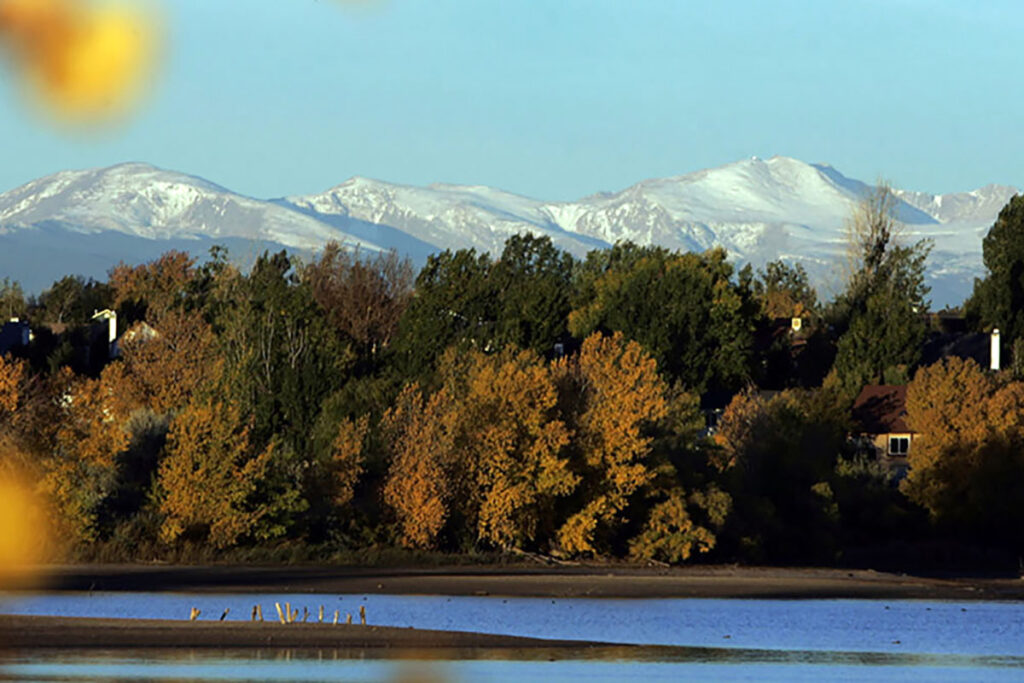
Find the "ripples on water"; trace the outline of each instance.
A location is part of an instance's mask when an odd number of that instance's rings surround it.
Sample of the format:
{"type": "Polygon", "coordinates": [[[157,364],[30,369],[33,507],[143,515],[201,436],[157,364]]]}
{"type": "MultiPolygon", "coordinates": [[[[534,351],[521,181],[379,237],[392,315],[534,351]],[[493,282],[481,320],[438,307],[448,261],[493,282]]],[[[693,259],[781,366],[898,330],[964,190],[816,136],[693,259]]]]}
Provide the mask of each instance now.
{"type": "Polygon", "coordinates": [[[0,612],[38,615],[186,619],[192,606],[202,609],[202,619],[216,619],[229,607],[228,620],[247,620],[254,604],[261,604],[266,618],[273,618],[275,601],[308,611],[315,622],[321,604],[329,622],[337,609],[343,622],[347,612],[358,621],[358,608],[365,605],[370,624],[650,645],[685,646],[667,656],[664,650],[604,648],[593,651],[556,650],[439,652],[321,651],[239,651],[37,652],[0,663],[0,679],[195,678],[211,680],[412,680],[524,680],[542,678],[548,681],[587,678],[614,680],[698,678],[716,680],[817,680],[823,677],[851,680],[1020,680],[1024,679],[1024,607],[1023,603],[836,600],[791,601],[678,599],[621,600],[309,594],[94,593],[21,596],[0,604],[0,612]]]}

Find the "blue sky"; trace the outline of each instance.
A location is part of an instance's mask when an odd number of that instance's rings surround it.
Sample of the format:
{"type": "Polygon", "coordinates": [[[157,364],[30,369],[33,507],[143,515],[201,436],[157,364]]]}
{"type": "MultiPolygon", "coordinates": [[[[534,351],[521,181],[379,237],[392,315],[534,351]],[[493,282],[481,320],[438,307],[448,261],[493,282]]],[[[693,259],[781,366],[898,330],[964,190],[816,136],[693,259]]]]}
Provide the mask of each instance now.
{"type": "Polygon", "coordinates": [[[1017,82],[1024,70],[1018,30],[1024,23],[1024,2],[943,2],[939,0],[754,1],[616,0],[166,0],[167,50],[149,99],[124,125],[85,135],[54,127],[22,102],[7,82],[0,85],[0,191],[58,170],[142,161],[199,175],[243,193],[263,198],[321,191],[355,174],[410,184],[441,182],[485,184],[540,198],[565,199],[626,187],[642,179],[680,174],[752,156],[784,155],[833,165],[845,174],[869,181],[882,176],[900,187],[936,192],[969,190],[992,182],[1024,186],[1020,161],[1024,139],[1024,91],[1017,82]]]}

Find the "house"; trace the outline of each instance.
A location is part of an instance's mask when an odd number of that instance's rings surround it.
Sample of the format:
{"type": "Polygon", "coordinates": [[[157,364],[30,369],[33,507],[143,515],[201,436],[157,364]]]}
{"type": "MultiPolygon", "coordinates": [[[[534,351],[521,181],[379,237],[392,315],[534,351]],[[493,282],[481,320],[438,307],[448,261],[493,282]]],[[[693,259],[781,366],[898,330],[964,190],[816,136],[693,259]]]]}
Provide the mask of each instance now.
{"type": "Polygon", "coordinates": [[[17,318],[11,318],[0,330],[0,356],[10,351],[22,347],[26,347],[32,339],[32,335],[28,321],[22,321],[17,318]]]}
{"type": "Polygon", "coordinates": [[[868,385],[863,388],[855,400],[852,412],[855,432],[852,436],[863,448],[873,451],[879,461],[898,474],[904,474],[907,469],[907,458],[912,448],[916,434],[906,425],[906,401],[907,387],[903,385],[868,385]]]}
{"type": "Polygon", "coordinates": [[[119,337],[112,343],[111,348],[112,357],[121,357],[125,344],[144,343],[160,337],[160,333],[144,321],[139,321],[130,327],[119,337]]]}

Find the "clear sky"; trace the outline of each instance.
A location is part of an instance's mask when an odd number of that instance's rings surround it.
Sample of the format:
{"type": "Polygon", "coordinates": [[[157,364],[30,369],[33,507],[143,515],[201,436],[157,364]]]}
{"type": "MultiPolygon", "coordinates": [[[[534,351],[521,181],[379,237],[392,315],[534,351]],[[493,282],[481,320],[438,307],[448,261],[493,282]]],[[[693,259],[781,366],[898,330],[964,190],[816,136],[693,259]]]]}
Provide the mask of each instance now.
{"type": "Polygon", "coordinates": [[[443,182],[486,184],[542,199],[569,199],[604,190],[618,190],[645,178],[676,175],[753,156],[783,155],[831,164],[847,175],[868,181],[883,177],[903,188],[935,192],[969,190],[992,182],[1024,186],[1021,162],[1024,138],[1024,54],[1020,40],[1024,2],[915,0],[749,0],[165,0],[167,51],[150,96],[124,125],[86,136],[53,126],[24,104],[8,83],[0,83],[0,191],[58,170],[140,160],[205,177],[240,192],[262,198],[322,191],[354,175],[412,184],[443,182]]]}

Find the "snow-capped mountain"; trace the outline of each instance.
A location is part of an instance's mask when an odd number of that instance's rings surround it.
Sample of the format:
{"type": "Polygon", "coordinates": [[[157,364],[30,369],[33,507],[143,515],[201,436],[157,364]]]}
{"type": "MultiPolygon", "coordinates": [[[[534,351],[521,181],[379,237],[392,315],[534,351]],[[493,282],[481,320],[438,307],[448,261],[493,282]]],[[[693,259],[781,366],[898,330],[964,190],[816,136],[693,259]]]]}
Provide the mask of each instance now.
{"type": "Polygon", "coordinates": [[[62,172],[36,180],[0,196],[0,229],[8,232],[40,225],[57,226],[79,233],[117,232],[153,240],[177,238],[243,238],[276,243],[300,249],[316,249],[331,239],[343,240],[366,247],[374,246],[330,227],[320,221],[271,203],[245,197],[198,177],[162,170],[146,164],[128,163],[102,169],[62,172]]]}
{"type": "MultiPolygon", "coordinates": [[[[28,290],[39,290],[66,272],[82,272],[99,277],[117,260],[148,260],[172,245],[199,253],[215,242],[254,252],[279,245],[302,251],[315,250],[331,239],[367,250],[393,248],[419,262],[431,251],[472,247],[498,254],[508,236],[526,231],[549,236],[555,244],[577,255],[623,240],[687,250],[724,246],[737,261],[760,264],[776,258],[803,262],[825,295],[838,288],[846,221],[870,186],[823,164],[809,164],[784,156],[764,160],[755,158],[671,178],[646,180],[619,192],[597,194],[572,202],[545,202],[482,186],[432,185],[420,188],[355,177],[322,193],[265,201],[242,196],[199,178],[139,164],[125,164],[105,169],[60,172],[0,195],[0,274],[21,280],[28,290]],[[96,273],[79,266],[90,256],[110,262],[96,273]],[[71,260],[40,258],[48,249],[63,249],[71,260]],[[27,262],[48,264],[26,273],[27,262]]],[[[936,243],[928,264],[934,305],[962,302],[981,267],[981,240],[1002,207],[1017,191],[1008,186],[990,186],[970,192],[942,195],[897,190],[896,216],[905,224],[904,240],[930,238],[936,243]]]]}

